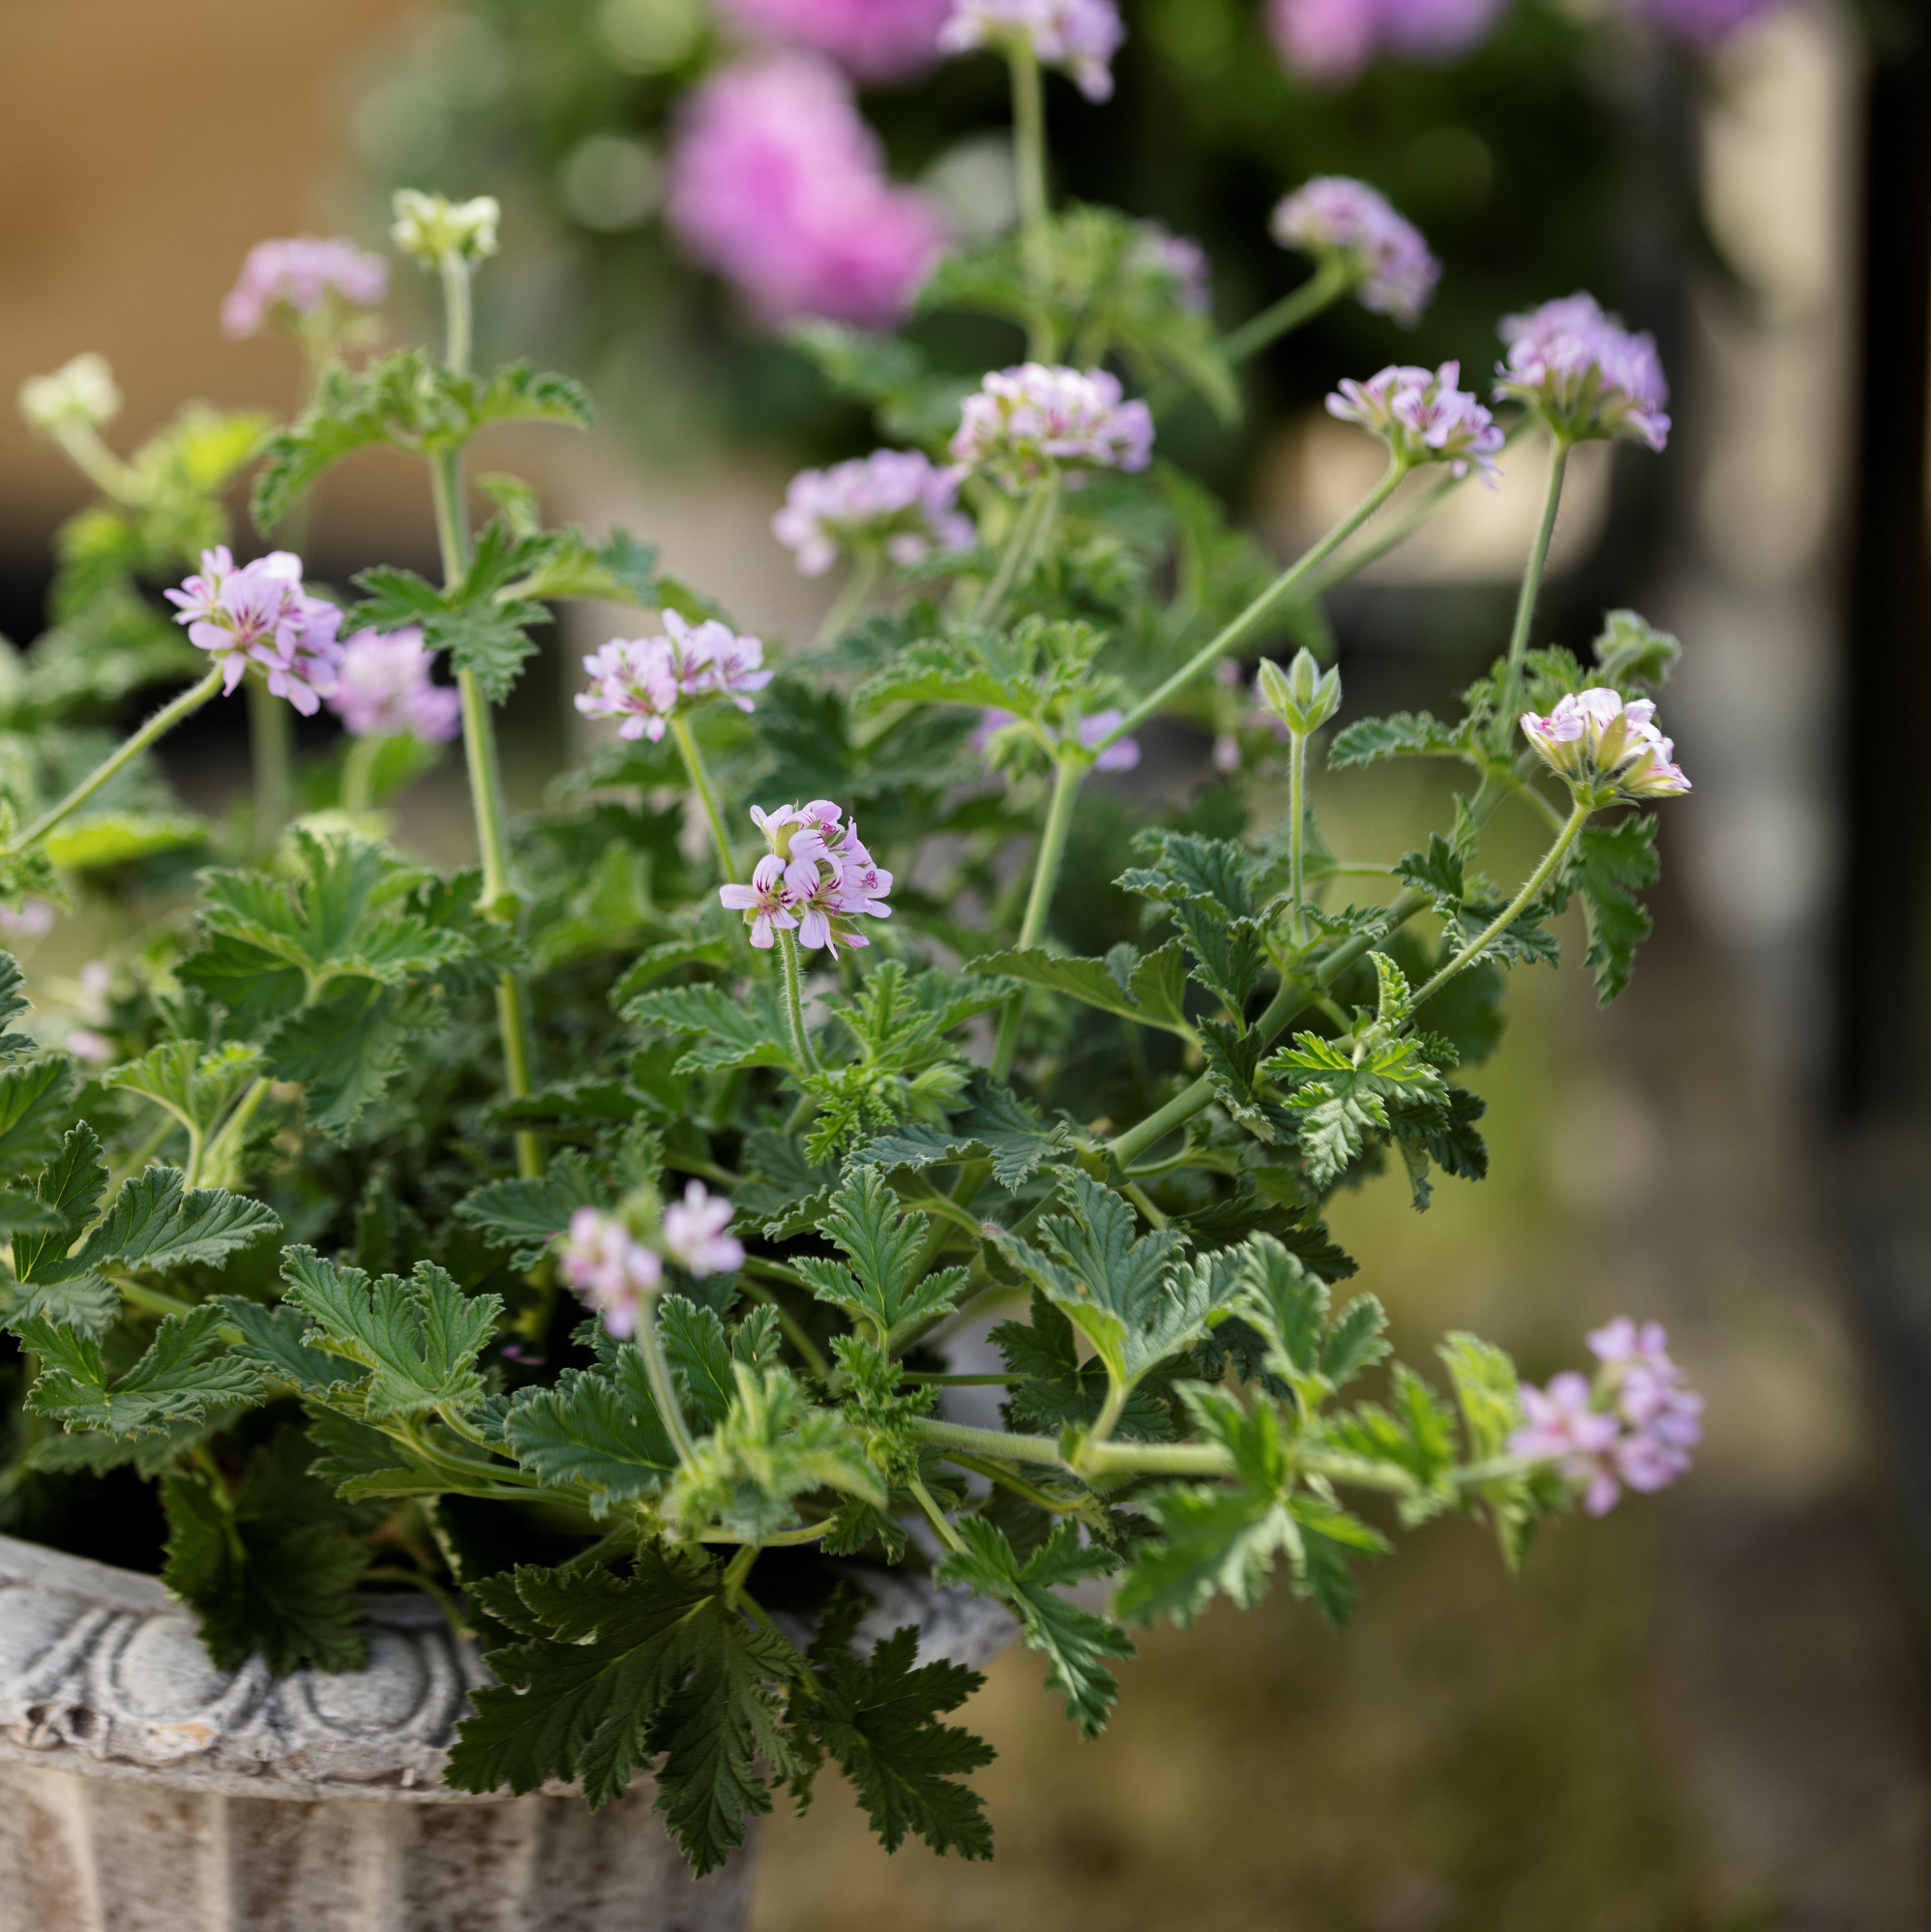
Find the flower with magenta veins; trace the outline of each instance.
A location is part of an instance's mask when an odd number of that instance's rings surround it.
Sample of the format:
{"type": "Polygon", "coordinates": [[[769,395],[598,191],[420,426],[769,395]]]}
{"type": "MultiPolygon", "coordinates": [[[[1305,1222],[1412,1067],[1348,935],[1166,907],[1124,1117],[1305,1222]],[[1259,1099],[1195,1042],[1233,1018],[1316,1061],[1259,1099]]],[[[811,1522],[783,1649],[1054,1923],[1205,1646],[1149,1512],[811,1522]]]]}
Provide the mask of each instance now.
{"type": "Polygon", "coordinates": [[[1536,410],[1559,434],[1570,441],[1597,438],[1632,439],[1658,453],[1665,448],[1672,421],[1664,409],[1670,392],[1651,335],[1625,330],[1616,316],[1605,313],[1591,295],[1582,292],[1551,301],[1527,313],[1504,316],[1499,328],[1506,345],[1505,359],[1497,369],[1496,399],[1519,401],[1536,410]]]}
{"type": "Polygon", "coordinates": [[[984,47],[1007,54],[1028,45],[1041,66],[1066,72],[1089,102],[1105,102],[1114,91],[1110,62],[1126,35],[1114,0],[958,0],[939,33],[939,46],[949,54],[984,47]]]}
{"type": "Polygon", "coordinates": [[[579,713],[591,718],[620,717],[619,736],[660,741],[680,701],[723,697],[748,714],[756,709],[750,695],[770,683],[773,673],[763,669],[761,639],[736,634],[717,619],[693,624],[671,609],[663,612],[664,634],[642,639],[612,639],[581,661],[593,686],[574,698],[579,713]]]}
{"type": "Polygon", "coordinates": [[[1327,176],[1312,178],[1275,206],[1269,231],[1280,246],[1306,253],[1322,263],[1334,262],[1346,271],[1361,305],[1411,327],[1417,321],[1441,275],[1441,267],[1418,229],[1399,214],[1379,191],[1351,177],[1327,176]]]}
{"type": "Polygon", "coordinates": [[[754,947],[769,948],[777,931],[797,930],[799,945],[837,954],[839,943],[861,949],[871,941],[853,922],[857,917],[889,918],[893,874],[877,866],[857,835],[855,823],[845,824],[841,809],[828,800],[814,800],[802,807],[789,805],[769,811],[754,806],[749,814],[772,849],[755,867],[751,885],[728,884],[719,888],[722,906],[744,912],[754,947]]]}
{"type": "Polygon", "coordinates": [[[284,698],[306,716],[313,715],[336,685],[343,651],[339,635],[342,613],[336,605],[304,593],[301,559],[290,552],[273,552],[237,569],[225,545],[201,552],[201,571],[163,594],[177,606],[176,620],[187,628],[191,642],[211,654],[223,668],[224,692],[233,693],[252,663],[263,671],[270,693],[284,698]]]}
{"type": "Polygon", "coordinates": [[[1451,474],[1461,478],[1472,466],[1492,488],[1500,473],[1493,459],[1504,443],[1504,435],[1473,394],[1458,389],[1459,364],[1451,360],[1434,372],[1411,366],[1389,366],[1363,382],[1345,378],[1326,400],[1327,412],[1342,420],[1356,423],[1386,440],[1394,456],[1406,465],[1439,461],[1448,464],[1451,474]]]}
{"type": "Polygon", "coordinates": [[[433,653],[426,647],[419,627],[405,627],[386,634],[366,628],[344,640],[336,684],[327,700],[350,734],[361,737],[409,735],[426,744],[449,742],[460,728],[460,698],[456,690],[432,682],[433,653]]]}
{"type": "Polygon", "coordinates": [[[663,1261],[657,1253],[636,1237],[619,1216],[584,1205],[575,1211],[558,1255],[564,1281],[595,1311],[611,1336],[625,1340],[636,1333],[642,1308],[663,1280],[663,1261]]]}
{"type": "Polygon", "coordinates": [[[234,339],[253,338],[273,322],[290,330],[336,334],[353,315],[378,306],[388,294],[389,265],[383,256],[362,250],[346,237],[301,236],[266,240],[250,249],[237,282],[222,305],[223,333],[234,339]]]}
{"type": "Polygon", "coordinates": [[[974,524],[957,507],[958,489],[965,473],[959,466],[938,467],[920,452],[879,449],[868,457],[800,473],[788,485],[786,505],[772,520],[772,532],[793,554],[797,569],[806,577],[823,576],[841,553],[878,553],[903,569],[916,569],[936,552],[969,549],[977,539],[974,524]]]}
{"type": "Polygon", "coordinates": [[[730,1272],[742,1265],[746,1254],[740,1241],[726,1232],[734,1212],[729,1202],[710,1195],[700,1181],[689,1180],[683,1199],[667,1204],[663,1217],[663,1240],[666,1254],[697,1278],[730,1272]]]}
{"type": "Polygon", "coordinates": [[[1089,469],[1144,470],[1150,461],[1154,432],[1150,409],[1144,401],[1125,401],[1120,382],[1109,372],[1030,363],[985,375],[980,391],[966,398],[950,451],[959,461],[1015,487],[1034,483],[1051,468],[1057,468],[1070,486],[1080,483],[1089,469]]]}
{"type": "Polygon", "coordinates": [[[1674,744],[1654,727],[1655,704],[1648,698],[1627,699],[1611,688],[1595,687],[1562,697],[1546,717],[1528,711],[1521,717],[1521,728],[1544,761],[1579,790],[1603,791],[1611,798],[1641,799],[1678,795],[1692,789],[1690,782],[1674,762],[1674,744]]]}

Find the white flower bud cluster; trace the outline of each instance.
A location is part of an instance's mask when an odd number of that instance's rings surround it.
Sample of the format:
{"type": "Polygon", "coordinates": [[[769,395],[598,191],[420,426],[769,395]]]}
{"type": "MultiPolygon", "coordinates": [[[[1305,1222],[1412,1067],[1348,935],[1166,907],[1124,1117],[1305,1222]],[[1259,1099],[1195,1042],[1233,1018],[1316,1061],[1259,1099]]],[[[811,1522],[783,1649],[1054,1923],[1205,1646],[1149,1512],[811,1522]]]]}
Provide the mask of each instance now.
{"type": "Polygon", "coordinates": [[[88,352],[77,355],[53,373],[32,377],[23,382],[18,393],[18,406],[29,427],[42,433],[51,435],[75,429],[97,429],[112,421],[120,411],[123,399],[105,359],[98,353],[88,352]]]}
{"type": "Polygon", "coordinates": [[[1304,648],[1298,652],[1286,672],[1273,661],[1263,660],[1258,669],[1257,685],[1263,706],[1298,737],[1310,736],[1337,713],[1341,700],[1341,684],[1338,668],[1322,672],[1316,659],[1304,648]]]}
{"type": "Polygon", "coordinates": [[[493,196],[482,196],[454,204],[443,194],[404,189],[397,191],[393,198],[394,220],[390,235],[397,247],[426,269],[435,269],[446,256],[452,254],[472,262],[497,253],[500,205],[493,196]]]}

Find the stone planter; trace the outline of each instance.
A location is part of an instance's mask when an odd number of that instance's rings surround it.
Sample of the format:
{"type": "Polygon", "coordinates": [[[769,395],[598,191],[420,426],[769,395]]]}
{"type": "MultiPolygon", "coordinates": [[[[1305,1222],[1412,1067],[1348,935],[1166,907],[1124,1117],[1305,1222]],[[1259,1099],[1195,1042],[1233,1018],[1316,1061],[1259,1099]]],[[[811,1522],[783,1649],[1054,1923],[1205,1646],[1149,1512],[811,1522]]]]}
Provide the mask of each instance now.
{"type": "MultiPolygon", "coordinates": [[[[647,1781],[593,1816],[569,1793],[479,1798],[444,1789],[439,1773],[468,1689],[488,1676],[428,1600],[402,1596],[369,1599],[367,1667],[342,1677],[304,1671],[276,1681],[256,1658],[233,1674],[211,1666],[189,1616],[154,1579],[0,1536],[0,1932],[735,1932],[748,1909],[756,1845],[702,1882],[693,1879],[652,1810],[647,1781]]],[[[917,1620],[925,1653],[982,1664],[1010,1640],[1004,1614],[961,1593],[884,1578],[867,1637],[917,1620]]]]}

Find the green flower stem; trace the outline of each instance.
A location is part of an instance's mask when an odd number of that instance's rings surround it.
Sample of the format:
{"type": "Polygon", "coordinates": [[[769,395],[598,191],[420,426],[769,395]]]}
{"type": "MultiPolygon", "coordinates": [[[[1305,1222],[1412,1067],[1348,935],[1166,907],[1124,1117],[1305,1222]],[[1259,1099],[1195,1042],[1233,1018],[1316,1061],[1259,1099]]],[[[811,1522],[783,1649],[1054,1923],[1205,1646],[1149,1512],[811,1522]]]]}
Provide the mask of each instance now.
{"type": "Polygon", "coordinates": [[[1292,941],[1297,950],[1306,944],[1306,926],[1303,906],[1305,891],[1304,845],[1305,839],[1305,781],[1308,733],[1291,730],[1290,789],[1290,883],[1292,941]]]}
{"type": "Polygon", "coordinates": [[[204,1157],[192,1146],[194,1137],[192,1129],[190,1167],[185,1178],[187,1186],[199,1185],[204,1168],[209,1185],[237,1189],[242,1182],[241,1156],[249,1125],[274,1085],[267,1074],[253,1078],[243,1096],[209,1142],[204,1157]]]}
{"type": "Polygon", "coordinates": [[[722,1586],[728,1600],[734,1600],[739,1590],[747,1579],[758,1554],[759,1543],[748,1541],[725,1569],[722,1579],[722,1586]]]}
{"type": "Polygon", "coordinates": [[[782,928],[776,935],[781,954],[786,999],[786,1008],[792,1048],[801,1077],[817,1074],[820,1069],[804,1021],[800,966],[794,934],[782,928]]]}
{"type": "Polygon", "coordinates": [[[1014,588],[1025,580],[1050,536],[1056,514],[1060,481],[1056,467],[1049,467],[1034,485],[1011,528],[995,574],[973,612],[975,621],[988,625],[995,623],[1014,588]]]}
{"type": "Polygon", "coordinates": [[[287,703],[271,693],[262,679],[249,676],[246,681],[255,807],[253,838],[256,853],[273,852],[289,818],[291,799],[292,730],[287,703]]]}
{"type": "Polygon", "coordinates": [[[1053,247],[1047,180],[1043,81],[1038,58],[1027,37],[1020,34],[1009,50],[1015,167],[1021,218],[1022,255],[1034,303],[1034,315],[1028,326],[1028,356],[1034,360],[1052,362],[1056,347],[1045,303],[1052,273],[1053,247]]]}
{"type": "Polygon", "coordinates": [[[953,1451],[945,1458],[956,1466],[981,1475],[1038,1508],[1056,1514],[1073,1514],[1091,1507],[1085,1499],[1052,1496],[1016,1476],[998,1463],[960,1451],[953,1451]]]}
{"type": "Polygon", "coordinates": [[[1413,994],[1413,1004],[1417,1009],[1436,995],[1451,979],[1475,961],[1488,946],[1508,928],[1539,893],[1563,861],[1593,809],[1579,800],[1553,845],[1513,900],[1495,920],[1413,994]]]}
{"type": "Polygon", "coordinates": [[[121,504],[131,506],[137,503],[143,491],[136,471],[114,453],[91,424],[65,423],[53,430],[54,438],[70,460],[102,492],[121,504]]]}
{"type": "Polygon", "coordinates": [[[908,1478],[906,1486],[947,1547],[955,1554],[965,1554],[966,1546],[931,1495],[921,1479],[915,1473],[908,1478]]]}
{"type": "Polygon", "coordinates": [[[1386,502],[1411,466],[1396,458],[1374,489],[1222,631],[1152,693],[1131,708],[1113,730],[1090,749],[1096,756],[1134,730],[1212,664],[1250,637],[1325,559],[1386,502]]]}
{"type": "MultiPolygon", "coordinates": [[[[467,775],[484,877],[479,908],[495,924],[514,925],[521,909],[511,868],[507,827],[508,817],[490,705],[469,669],[457,670],[467,775]]],[[[468,547],[459,452],[447,450],[431,459],[431,489],[446,589],[454,588],[467,570],[468,547]]],[[[504,1051],[507,1093],[513,1098],[525,1098],[533,1091],[529,1023],[522,986],[515,974],[505,974],[496,988],[496,1005],[504,1051]]],[[[544,1171],[541,1144],[534,1132],[519,1131],[514,1138],[519,1171],[523,1177],[536,1177],[544,1171]]],[[[468,283],[465,272],[459,280],[466,305],[468,283]]],[[[451,335],[453,347],[458,330],[452,314],[451,335]]]]}
{"type": "Polygon", "coordinates": [[[438,268],[444,299],[446,322],[446,342],[445,362],[452,371],[460,374],[468,374],[470,368],[473,332],[473,312],[470,264],[460,250],[444,250],[438,258],[438,268]]]}
{"type": "Polygon", "coordinates": [[[198,682],[161,709],[63,798],[14,838],[0,856],[11,856],[36,844],[103,788],[143,751],[220,693],[223,672],[218,664],[198,682]]]}
{"type": "MultiPolygon", "coordinates": [[[[1032,883],[1017,942],[1020,951],[1037,945],[1045,931],[1063,859],[1080,786],[1093,759],[1083,750],[1072,744],[1062,747],[1034,869],[1032,883]]],[[[994,1079],[1002,1081],[1009,1072],[1016,1052],[1025,997],[1023,988],[1008,996],[1002,1013],[992,1062],[994,1079]]]]}
{"type": "Polygon", "coordinates": [[[361,815],[371,811],[373,770],[386,739],[372,734],[353,738],[343,761],[341,789],[341,808],[349,815],[361,815]]]}
{"type": "Polygon", "coordinates": [[[735,864],[712,783],[687,716],[680,705],[671,716],[670,728],[688,776],[707,819],[723,878],[729,883],[740,883],[740,876],[735,864]]]}
{"type": "MultiPolygon", "coordinates": [[[[821,1382],[829,1382],[832,1374],[832,1366],[810,1334],[787,1309],[773,1291],[759,1283],[749,1279],[741,1279],[740,1286],[751,1298],[774,1309],[782,1331],[797,1351],[814,1376],[821,1382]]],[[[746,1264],[747,1271],[753,1263],[749,1259],[746,1264]]]]}
{"type": "MultiPolygon", "coordinates": [[[[695,1540],[700,1544],[751,1545],[755,1548],[766,1548],[795,1546],[818,1540],[830,1532],[834,1526],[833,1519],[829,1519],[794,1530],[775,1531],[756,1538],[737,1531],[709,1528],[698,1532],[695,1540]]],[[[739,1606],[748,1609],[752,1607],[747,1600],[739,1606]]]]}
{"type": "Polygon", "coordinates": [[[1554,433],[1553,451],[1542,514],[1522,579],[1509,646],[1506,674],[1496,725],[1498,749],[1504,751],[1513,743],[1523,663],[1527,651],[1535,609],[1560,505],[1571,442],[1559,431],[1554,433]]]}
{"type": "Polygon", "coordinates": [[[1313,277],[1224,338],[1220,346],[1229,363],[1240,363],[1305,323],[1350,291],[1360,279],[1358,272],[1335,255],[1320,263],[1313,277]]]}
{"type": "Polygon", "coordinates": [[[868,545],[856,552],[848,577],[828,610],[814,639],[813,650],[822,649],[837,641],[864,609],[876,585],[882,567],[881,553],[876,545],[868,545]]]}
{"type": "Polygon", "coordinates": [[[695,1448],[662,1346],[657,1325],[657,1297],[649,1296],[638,1325],[635,1341],[642,1357],[651,1391],[681,1466],[688,1467],[695,1458],[695,1448]]]}
{"type": "Polygon", "coordinates": [[[161,1317],[170,1316],[185,1317],[193,1313],[194,1304],[148,1285],[124,1276],[111,1276],[124,1302],[141,1312],[161,1317]]]}

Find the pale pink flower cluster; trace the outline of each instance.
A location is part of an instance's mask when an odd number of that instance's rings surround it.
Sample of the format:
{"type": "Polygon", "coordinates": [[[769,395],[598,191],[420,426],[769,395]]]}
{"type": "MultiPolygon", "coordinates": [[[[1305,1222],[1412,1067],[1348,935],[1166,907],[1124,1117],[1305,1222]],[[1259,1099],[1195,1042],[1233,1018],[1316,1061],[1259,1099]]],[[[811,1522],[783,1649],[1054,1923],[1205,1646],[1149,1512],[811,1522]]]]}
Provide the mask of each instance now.
{"type": "Polygon", "coordinates": [[[1634,799],[1673,796],[1691,790],[1691,784],[1674,761],[1674,744],[1654,726],[1655,704],[1648,698],[1626,699],[1612,688],[1595,687],[1562,697],[1548,716],[1525,712],[1520,721],[1525,733],[1547,763],[1560,775],[1580,785],[1612,784],[1620,795],[1634,799]]]}
{"type": "Polygon", "coordinates": [[[1144,401],[1124,401],[1120,382],[1109,372],[1029,363],[985,375],[980,390],[966,399],[960,427],[951,440],[951,453],[962,463],[988,471],[1010,486],[1033,483],[1051,466],[1058,466],[1069,485],[1082,481],[1089,468],[1115,468],[1133,473],[1147,467],[1155,432],[1150,410],[1144,401]]]}
{"type": "Polygon", "coordinates": [[[696,1278],[733,1271],[744,1263],[745,1252],[741,1242],[728,1232],[733,1211],[730,1202],[711,1196],[700,1181],[689,1180],[683,1198],[667,1204],[663,1217],[663,1240],[666,1253],[696,1278]]]}
{"type": "Polygon", "coordinates": [[[269,690],[309,717],[335,689],[343,651],[339,635],[342,613],[336,605],[304,593],[301,558],[278,550],[237,569],[225,545],[202,551],[200,572],[164,595],[178,607],[176,617],[195,646],[211,653],[223,668],[223,691],[232,694],[252,663],[263,669],[269,690]]]}
{"type": "Polygon", "coordinates": [[[1371,186],[1347,176],[1314,177],[1277,203],[1270,221],[1270,232],[1278,245],[1324,259],[1339,258],[1358,281],[1356,295],[1362,306],[1411,327],[1418,319],[1440,280],[1442,265],[1432,253],[1422,233],[1371,186]]]}
{"type": "Polygon", "coordinates": [[[866,458],[798,473],[788,485],[786,505],[772,520],[773,534],[793,552],[798,571],[808,577],[822,576],[842,552],[876,550],[902,568],[914,569],[937,551],[966,550],[977,540],[973,521],[957,509],[958,489],[966,471],[960,466],[938,467],[920,452],[880,448],[866,458]]]}
{"type": "Polygon", "coordinates": [[[810,314],[879,329],[899,322],[946,245],[943,221],[936,201],[885,178],[880,142],[857,110],[848,80],[827,61],[802,51],[755,59],[726,70],[695,90],[685,104],[670,161],[666,206],[668,223],[694,257],[733,283],[767,323],[810,314]]]}
{"type": "MultiPolygon", "coordinates": [[[[1142,749],[1138,740],[1130,735],[1114,742],[1093,760],[1093,769],[1100,772],[1116,772],[1135,769],[1141,761],[1142,749]]],[[[1090,751],[1119,726],[1125,715],[1118,707],[1111,707],[1080,720],[1076,732],[1081,744],[1090,751]]],[[[983,754],[990,749],[995,735],[1017,722],[1015,715],[997,707],[986,707],[970,741],[973,749],[983,754]]]]}
{"type": "Polygon", "coordinates": [[[257,335],[271,320],[305,319],[330,308],[342,312],[371,308],[383,302],[388,291],[388,263],[383,256],[361,250],[349,238],[302,236],[262,241],[250,250],[235,286],[224,299],[222,311],[223,331],[235,340],[257,335]]]}
{"type": "Polygon", "coordinates": [[[460,698],[456,690],[432,682],[433,652],[426,647],[420,628],[406,627],[385,634],[367,628],[344,639],[337,681],[327,700],[351,735],[382,737],[409,734],[425,744],[448,742],[460,729],[460,698]]]}
{"type": "Polygon", "coordinates": [[[662,1287],[666,1257],[697,1279],[741,1267],[746,1255],[741,1242],[728,1232],[733,1211],[729,1202],[711,1196],[701,1182],[691,1180],[682,1198],[666,1204],[662,1221],[662,1253],[638,1237],[620,1215],[586,1205],[577,1209],[559,1245],[559,1263],[564,1281],[597,1312],[609,1333],[622,1340],[635,1334],[647,1299],[662,1287]]]}
{"type": "Polygon", "coordinates": [[[1640,442],[1658,453],[1665,447],[1672,421],[1665,410],[1669,389],[1651,335],[1628,331],[1586,292],[1545,303],[1529,313],[1505,316],[1500,325],[1507,355],[1498,367],[1497,399],[1512,399],[1535,407],[1562,433],[1572,438],[1616,437],[1640,442]]]}
{"type": "Polygon", "coordinates": [[[1486,39],[1502,8],[1503,0],[1270,0],[1267,18],[1271,36],[1286,67],[1308,80],[1332,84],[1349,81],[1382,52],[1429,62],[1448,62],[1486,39]]]}
{"type": "Polygon", "coordinates": [[[1589,1335],[1589,1345],[1602,1364],[1593,1386],[1581,1375],[1570,1371],[1553,1378],[1546,1390],[1525,1384],[1520,1392],[1527,1422],[1509,1438],[1509,1453],[1526,1460],[1556,1460],[1568,1479],[1583,1487],[1585,1508],[1598,1517],[1616,1505],[1623,1486],[1647,1495],[1664,1488],[1686,1472],[1701,1433],[1702,1401],[1668,1353],[1666,1332],[1655,1322],[1638,1325],[1624,1316],[1589,1335]]]}
{"type": "Polygon", "coordinates": [[[693,625],[673,610],[662,612],[665,635],[639,639],[612,639],[581,661],[593,687],[574,698],[579,713],[592,718],[621,717],[620,737],[660,741],[680,702],[694,702],[715,697],[729,698],[744,713],[756,710],[750,695],[769,684],[774,673],[762,668],[762,643],[758,638],[738,635],[715,618],[693,625]]]}
{"type": "Polygon", "coordinates": [[[1114,88],[1110,64],[1126,34],[1114,0],[958,0],[939,33],[939,46],[950,54],[986,46],[1004,53],[1027,43],[1042,66],[1066,72],[1090,102],[1109,100],[1114,88]]]}
{"type": "Polygon", "coordinates": [[[844,823],[841,809],[825,799],[767,812],[753,806],[751,816],[772,849],[758,861],[749,885],[730,883],[719,888],[722,906],[743,912],[753,947],[769,949],[780,931],[796,931],[800,945],[836,954],[840,943],[861,949],[871,942],[852,922],[858,916],[889,918],[893,875],[877,865],[857,835],[855,823],[844,823]]]}
{"type": "Polygon", "coordinates": [[[954,0],[719,0],[720,10],[740,31],[782,45],[808,48],[828,56],[854,76],[869,82],[906,79],[931,66],[939,55],[938,35],[954,0]]]}
{"type": "Polygon", "coordinates": [[[1389,366],[1364,382],[1345,378],[1325,401],[1331,415],[1359,425],[1385,438],[1394,454],[1409,463],[1445,461],[1454,476],[1465,476],[1471,465],[1492,488],[1500,471],[1493,460],[1505,438],[1488,411],[1471,393],[1458,389],[1459,365],[1451,360],[1433,372],[1413,366],[1389,366]]]}
{"type": "Polygon", "coordinates": [[[1128,258],[1129,266],[1143,276],[1169,283],[1177,306],[1192,313],[1205,314],[1211,306],[1211,262],[1204,249],[1194,239],[1172,234],[1152,222],[1138,223],[1139,232],[1128,258]]]}
{"type": "Polygon", "coordinates": [[[609,1333],[622,1340],[635,1334],[644,1301],[662,1285],[663,1260],[657,1252],[639,1239],[618,1216],[587,1205],[576,1209],[560,1250],[560,1265],[564,1280],[599,1315],[609,1333]]]}

